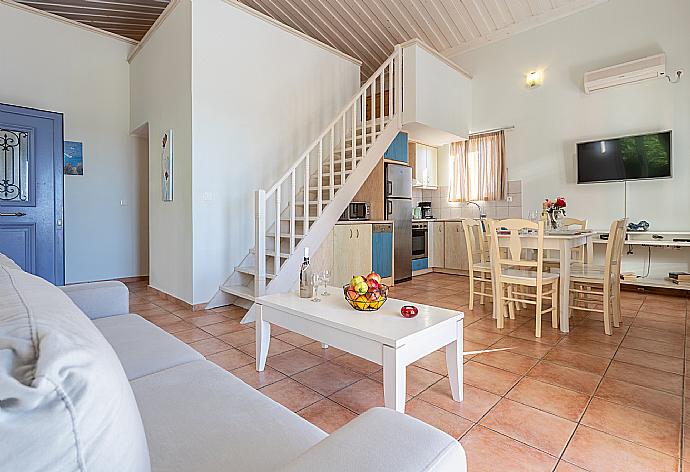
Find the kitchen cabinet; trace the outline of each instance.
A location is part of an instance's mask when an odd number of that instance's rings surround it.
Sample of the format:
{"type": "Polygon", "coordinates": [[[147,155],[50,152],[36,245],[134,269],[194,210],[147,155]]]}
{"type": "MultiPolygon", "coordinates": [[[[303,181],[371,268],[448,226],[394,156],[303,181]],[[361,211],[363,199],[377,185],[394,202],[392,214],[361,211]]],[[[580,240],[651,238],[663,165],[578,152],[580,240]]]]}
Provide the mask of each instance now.
{"type": "Polygon", "coordinates": [[[468,270],[468,262],[465,238],[462,222],[445,222],[444,246],[445,268],[459,270],[468,270]]]}
{"type": "Polygon", "coordinates": [[[426,189],[438,189],[438,148],[419,143],[414,143],[414,165],[413,182],[415,187],[426,189]]]}
{"type": "Polygon", "coordinates": [[[445,226],[444,222],[435,222],[433,221],[428,223],[428,251],[429,267],[434,268],[445,268],[445,226]]]}
{"type": "Polygon", "coordinates": [[[366,275],[370,273],[372,269],[372,224],[339,224],[334,226],[333,259],[333,264],[332,285],[337,286],[342,286],[350,282],[351,278],[355,275],[366,275]]]}
{"type": "Polygon", "coordinates": [[[404,163],[409,163],[408,150],[408,137],[407,133],[403,132],[399,132],[384,154],[384,159],[396,161],[404,163]]]}
{"type": "Polygon", "coordinates": [[[372,224],[372,243],[371,247],[372,259],[372,270],[377,273],[383,278],[392,277],[393,267],[393,241],[392,224],[372,224]]]}

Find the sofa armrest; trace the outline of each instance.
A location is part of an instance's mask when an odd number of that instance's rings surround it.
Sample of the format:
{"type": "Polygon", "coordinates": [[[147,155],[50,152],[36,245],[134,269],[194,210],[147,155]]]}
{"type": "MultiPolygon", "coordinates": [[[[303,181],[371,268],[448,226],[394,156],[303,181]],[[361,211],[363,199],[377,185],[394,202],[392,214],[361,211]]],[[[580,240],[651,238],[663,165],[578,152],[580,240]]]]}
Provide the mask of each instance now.
{"type": "Polygon", "coordinates": [[[77,306],[91,319],[93,319],[129,313],[129,292],[125,284],[115,281],[105,281],[103,282],[97,282],[77,284],[60,287],[77,306]]]}
{"type": "Polygon", "coordinates": [[[465,453],[458,441],[447,434],[419,420],[386,408],[373,408],[341,428],[282,468],[279,472],[295,472],[309,470],[318,470],[332,472],[408,472],[445,471],[462,472],[467,470],[465,453]]]}

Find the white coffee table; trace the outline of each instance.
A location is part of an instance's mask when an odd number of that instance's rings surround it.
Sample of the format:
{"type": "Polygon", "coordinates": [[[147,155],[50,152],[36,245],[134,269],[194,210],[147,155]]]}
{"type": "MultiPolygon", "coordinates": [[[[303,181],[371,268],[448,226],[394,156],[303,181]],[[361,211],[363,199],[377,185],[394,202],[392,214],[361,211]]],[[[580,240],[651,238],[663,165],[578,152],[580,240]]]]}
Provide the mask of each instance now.
{"type": "Polygon", "coordinates": [[[321,296],[321,303],[301,298],[295,293],[272,294],[257,298],[256,339],[256,371],[264,371],[270,340],[270,324],[274,324],[376,363],[383,366],[384,402],[387,407],[404,413],[406,394],[406,366],[444,346],[452,396],[455,401],[463,401],[463,313],[415,303],[420,312],[415,318],[407,319],[400,316],[400,307],[414,303],[390,298],[377,312],[359,312],[350,307],[344,299],[341,288],[329,287],[330,296],[321,296]]]}

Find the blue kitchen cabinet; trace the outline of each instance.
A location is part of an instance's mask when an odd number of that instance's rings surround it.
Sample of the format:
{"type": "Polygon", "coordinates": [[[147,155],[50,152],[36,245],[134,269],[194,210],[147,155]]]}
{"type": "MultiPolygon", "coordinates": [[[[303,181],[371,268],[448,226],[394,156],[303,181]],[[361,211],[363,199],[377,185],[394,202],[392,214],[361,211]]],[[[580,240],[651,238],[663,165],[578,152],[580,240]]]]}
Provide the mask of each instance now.
{"type": "Polygon", "coordinates": [[[412,270],[415,271],[426,269],[428,269],[428,258],[419,258],[421,259],[416,259],[412,260],[412,270]]]}
{"type": "Polygon", "coordinates": [[[384,159],[392,160],[405,163],[409,163],[408,152],[408,137],[407,133],[400,131],[384,154],[384,159]]]}
{"type": "Polygon", "coordinates": [[[377,273],[383,278],[392,277],[392,262],[393,241],[391,232],[378,232],[374,231],[372,235],[372,265],[373,271],[377,273]]]}

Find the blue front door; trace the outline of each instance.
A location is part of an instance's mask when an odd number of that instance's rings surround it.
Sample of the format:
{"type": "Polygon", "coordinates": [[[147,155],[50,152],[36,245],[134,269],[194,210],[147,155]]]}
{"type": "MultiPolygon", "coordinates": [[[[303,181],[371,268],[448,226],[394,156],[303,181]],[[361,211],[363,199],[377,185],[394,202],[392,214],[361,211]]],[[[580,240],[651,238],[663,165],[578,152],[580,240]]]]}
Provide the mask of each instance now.
{"type": "Polygon", "coordinates": [[[63,193],[63,119],[61,114],[8,105],[0,104],[0,252],[11,258],[26,271],[37,275],[57,285],[64,285],[63,193]]]}

